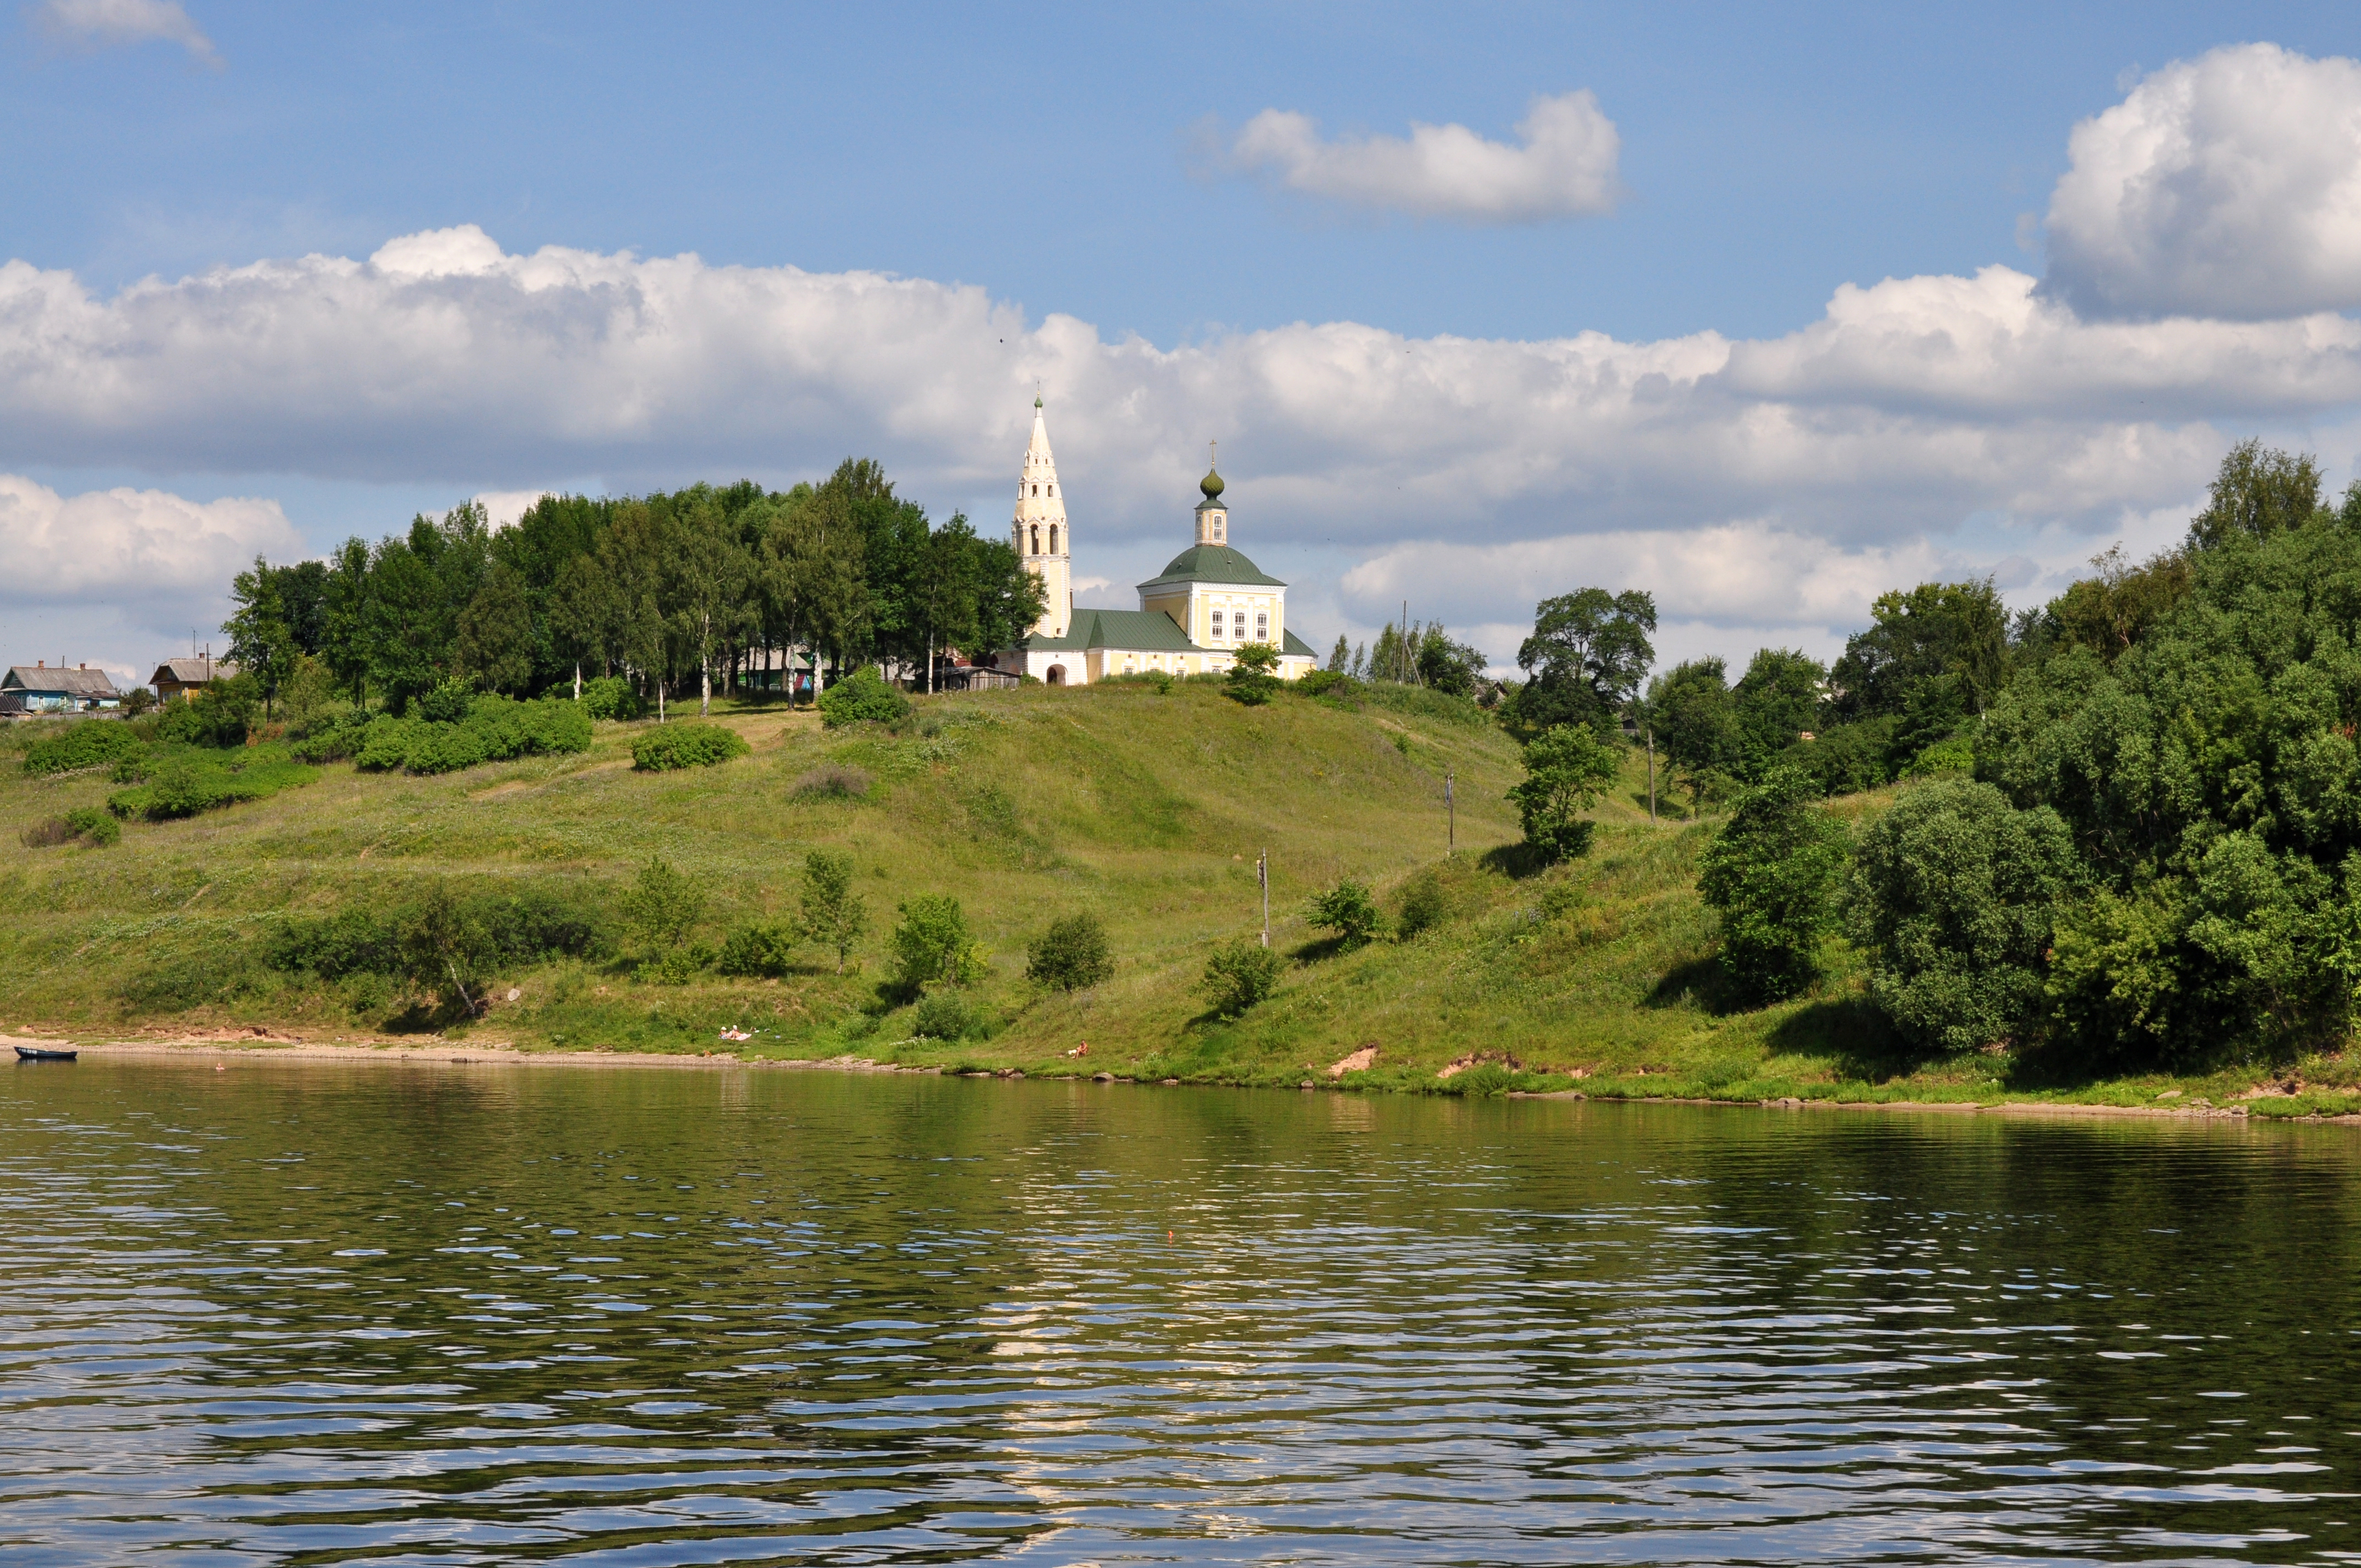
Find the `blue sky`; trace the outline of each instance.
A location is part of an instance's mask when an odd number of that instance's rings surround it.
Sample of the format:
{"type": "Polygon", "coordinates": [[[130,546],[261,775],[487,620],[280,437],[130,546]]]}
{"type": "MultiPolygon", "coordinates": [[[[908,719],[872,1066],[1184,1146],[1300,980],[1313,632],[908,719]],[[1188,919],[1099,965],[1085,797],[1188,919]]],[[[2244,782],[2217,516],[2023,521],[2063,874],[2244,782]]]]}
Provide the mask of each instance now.
{"type": "MultiPolygon", "coordinates": [[[[2010,269],[2065,300],[2044,228],[2080,124],[2135,100],[2156,72],[2246,42],[2270,41],[2303,66],[2361,53],[2361,13],[2348,6],[1636,7],[1507,5],[1025,8],[535,5],[271,7],[212,0],[42,0],[0,24],[0,253],[132,320],[123,290],[317,254],[363,262],[399,237],[475,225],[509,258],[544,248],[822,275],[869,273],[979,291],[1014,332],[938,378],[917,332],[890,385],[865,380],[857,342],[800,382],[802,315],[780,327],[770,370],[715,370],[713,384],[783,393],[775,422],[696,403],[698,367],[667,365],[677,415],[603,443],[558,408],[514,427],[427,418],[499,372],[467,352],[354,369],[352,405],[313,420],[142,347],[204,412],[93,402],[74,415],[1,416],[0,468],[61,499],[126,486],[206,507],[229,497],[277,502],[286,525],[215,520],[238,547],[318,548],[480,491],[665,485],[743,473],[783,483],[854,448],[884,455],[929,507],[997,523],[1023,442],[1017,386],[1045,373],[1082,550],[1102,550],[1108,604],[1184,541],[1189,471],[1209,433],[1236,456],[1242,529],[1299,588],[1300,619],[1362,634],[1403,581],[1432,585],[1433,611],[1512,642],[1519,604],[1595,576],[1664,574],[1668,614],[1668,651],[1838,641],[1875,573],[1999,568],[2014,593],[2037,595],[2112,535],[2159,541],[2226,441],[2257,431],[2320,448],[2341,480],[2360,444],[2342,367],[2290,361],[2290,393],[2226,391],[2199,357],[2155,386],[2100,388],[2101,419],[2054,407],[2021,367],[1930,391],[1907,367],[1758,395],[1798,427],[1844,415],[1856,454],[1909,424],[1916,443],[1984,442],[1977,461],[1858,462],[1851,490],[1819,484],[1807,453],[1720,490],[1660,463],[1567,462],[1593,429],[1578,398],[1519,444],[1483,433],[1526,417],[1534,393],[1520,369],[1452,367],[1451,339],[1551,345],[1597,333],[1672,377],[1701,341],[1801,344],[1843,286],[2010,269]],[[1310,116],[1323,145],[1448,124],[1510,148],[1536,101],[1583,91],[1613,130],[1612,199],[1516,219],[1289,191],[1279,162],[1248,169],[1242,132],[1268,111],[1310,116]],[[1296,323],[1389,334],[1441,402],[1393,397],[1357,434],[1284,414],[1251,389],[1290,386],[1288,345],[1253,345],[1296,323]],[[1801,572],[1816,548],[1859,568],[1806,606],[1680,601],[1682,563],[1769,528],[1764,559],[1801,572]],[[1203,354],[1130,388],[1122,345],[1135,336],[1159,354],[1203,354]],[[1125,397],[1172,399],[1172,411],[1126,425],[1125,397]],[[1087,354],[1050,330],[1053,314],[1088,324],[1087,354]]],[[[150,607],[93,587],[0,602],[0,621],[34,638],[81,637],[117,662],[203,607],[186,583],[150,607]]],[[[2254,316],[2235,303],[2147,295],[2130,300],[2076,320],[2254,316]]],[[[2091,238],[2084,278],[2122,279],[2186,237],[2156,229],[2129,263],[2091,238]]],[[[320,345],[302,371],[335,386],[335,350],[310,314],[278,330],[320,345]]],[[[2334,280],[2279,319],[2352,310],[2334,280]]],[[[0,340],[0,366],[49,355],[54,334],[0,340]]],[[[1698,413],[1697,464],[1729,433],[1698,413]]],[[[641,368],[581,394],[627,398],[641,368]]]]}

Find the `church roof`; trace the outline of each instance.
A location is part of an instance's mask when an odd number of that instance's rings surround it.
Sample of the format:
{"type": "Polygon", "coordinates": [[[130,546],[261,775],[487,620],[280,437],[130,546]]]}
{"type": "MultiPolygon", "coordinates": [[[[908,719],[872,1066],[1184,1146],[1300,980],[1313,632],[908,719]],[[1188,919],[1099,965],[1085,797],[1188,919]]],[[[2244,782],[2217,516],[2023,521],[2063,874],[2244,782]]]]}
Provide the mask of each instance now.
{"type": "Polygon", "coordinates": [[[1317,661],[1319,653],[1290,629],[1284,631],[1281,652],[1284,655],[1307,657],[1317,661]]]}
{"type": "Polygon", "coordinates": [[[1172,560],[1159,576],[1137,586],[1143,593],[1159,587],[1191,582],[1225,583],[1255,586],[1285,587],[1284,582],[1263,574],[1240,551],[1225,545],[1195,543],[1172,560]]]}
{"type": "Polygon", "coordinates": [[[1159,611],[1076,609],[1067,634],[1061,637],[1031,636],[1023,646],[1033,651],[1078,651],[1095,648],[1146,652],[1215,652],[1192,644],[1173,619],[1159,611]]]}

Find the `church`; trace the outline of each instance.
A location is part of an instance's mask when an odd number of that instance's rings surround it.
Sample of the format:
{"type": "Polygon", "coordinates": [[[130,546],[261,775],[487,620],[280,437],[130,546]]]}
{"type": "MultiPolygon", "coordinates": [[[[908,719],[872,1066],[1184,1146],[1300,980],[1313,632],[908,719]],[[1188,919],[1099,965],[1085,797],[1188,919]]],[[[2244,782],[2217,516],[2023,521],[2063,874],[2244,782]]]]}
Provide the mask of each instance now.
{"type": "Polygon", "coordinates": [[[1200,485],[1202,499],[1194,509],[1194,542],[1152,579],[1138,586],[1138,610],[1076,609],[1073,604],[1071,531],[1046,429],[1043,405],[1038,397],[1030,440],[1022,466],[1013,527],[1016,550],[1044,585],[1047,602],[1042,617],[1019,646],[998,656],[999,668],[1053,685],[1083,685],[1119,675],[1162,672],[1176,675],[1222,673],[1230,668],[1238,649],[1251,643],[1267,643],[1279,650],[1278,676],[1295,680],[1317,667],[1317,654],[1286,624],[1285,584],[1262,573],[1231,543],[1224,480],[1211,468],[1200,485]]]}

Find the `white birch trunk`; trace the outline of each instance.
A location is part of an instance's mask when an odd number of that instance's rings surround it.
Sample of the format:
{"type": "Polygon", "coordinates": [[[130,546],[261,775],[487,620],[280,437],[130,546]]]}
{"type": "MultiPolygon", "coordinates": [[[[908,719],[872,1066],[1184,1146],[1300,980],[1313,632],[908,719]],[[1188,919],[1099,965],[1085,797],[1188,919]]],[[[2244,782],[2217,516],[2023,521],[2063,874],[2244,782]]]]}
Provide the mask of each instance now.
{"type": "Polygon", "coordinates": [[[581,699],[582,680],[581,666],[578,658],[574,663],[574,700],[578,703],[581,699]]]}

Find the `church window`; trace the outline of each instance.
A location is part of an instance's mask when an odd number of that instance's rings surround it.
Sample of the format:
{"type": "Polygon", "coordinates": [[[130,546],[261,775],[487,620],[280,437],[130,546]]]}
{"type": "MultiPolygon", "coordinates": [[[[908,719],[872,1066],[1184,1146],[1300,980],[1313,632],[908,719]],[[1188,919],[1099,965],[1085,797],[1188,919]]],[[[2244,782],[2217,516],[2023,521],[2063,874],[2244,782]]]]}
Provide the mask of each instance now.
{"type": "Polygon", "coordinates": [[[1268,617],[1267,612],[1258,612],[1256,617],[1256,636],[1258,641],[1268,641],[1268,617]]]}
{"type": "Polygon", "coordinates": [[[1049,554],[1059,554],[1058,526],[1054,523],[1049,526],[1049,554]]]}
{"type": "Polygon", "coordinates": [[[1031,552],[1036,554],[1041,554],[1040,545],[1040,527],[1037,524],[1031,528],[1031,552]]]}
{"type": "Polygon", "coordinates": [[[1225,617],[1224,611],[1218,609],[1212,611],[1212,637],[1219,641],[1224,634],[1225,617]]]}
{"type": "Polygon", "coordinates": [[[1032,486],[1032,495],[1037,498],[1040,495],[1040,486],[1037,483],[1032,486]]]}

